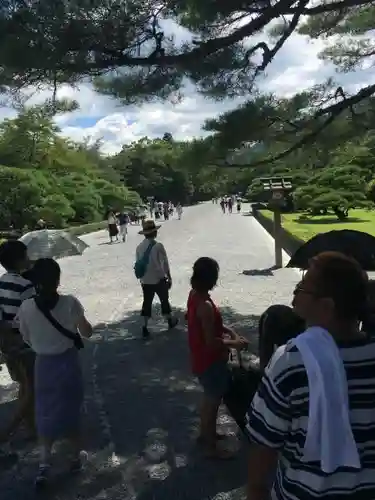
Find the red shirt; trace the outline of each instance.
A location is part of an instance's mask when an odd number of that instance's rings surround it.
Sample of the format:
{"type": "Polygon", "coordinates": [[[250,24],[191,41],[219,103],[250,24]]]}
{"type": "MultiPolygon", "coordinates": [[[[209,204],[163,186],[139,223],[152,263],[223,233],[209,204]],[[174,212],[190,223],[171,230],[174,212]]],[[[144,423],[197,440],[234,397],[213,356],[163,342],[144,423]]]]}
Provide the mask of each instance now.
{"type": "Polygon", "coordinates": [[[198,375],[202,373],[210,367],[214,363],[221,360],[226,360],[228,356],[228,351],[224,345],[210,346],[206,344],[205,338],[202,326],[197,314],[197,310],[200,304],[208,300],[212,305],[214,313],[215,323],[215,334],[218,338],[222,338],[224,333],[223,328],[223,322],[221,314],[219,310],[212,300],[209,294],[205,295],[200,294],[192,290],[189,295],[187,306],[188,335],[190,351],[191,364],[193,373],[198,375]]]}

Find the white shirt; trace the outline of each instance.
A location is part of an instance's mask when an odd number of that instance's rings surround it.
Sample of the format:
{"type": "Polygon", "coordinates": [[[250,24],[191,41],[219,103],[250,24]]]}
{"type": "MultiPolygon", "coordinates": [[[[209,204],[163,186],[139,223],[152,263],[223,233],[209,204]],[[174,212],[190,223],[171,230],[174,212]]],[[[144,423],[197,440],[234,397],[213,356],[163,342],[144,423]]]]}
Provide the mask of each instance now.
{"type": "Polygon", "coordinates": [[[114,216],[112,216],[112,215],[108,217],[108,224],[116,224],[116,220],[114,216]]]}
{"type": "MultiPolygon", "coordinates": [[[[168,275],[169,271],[169,264],[167,254],[163,244],[159,242],[155,242],[155,244],[151,250],[150,255],[149,261],[147,267],[146,272],[142,279],[140,280],[142,284],[148,284],[153,285],[158,283],[168,275]]],[[[136,261],[141,259],[152,240],[145,238],[138,246],[136,250],[136,261]]]]}
{"type": "MultiPolygon", "coordinates": [[[[53,355],[60,354],[73,347],[74,345],[73,341],[67,338],[54,327],[37,307],[33,299],[28,299],[22,303],[17,315],[17,319],[20,332],[24,340],[37,354],[46,355],[53,355]]],[[[84,309],[78,299],[71,295],[61,295],[55,308],[50,311],[53,317],[64,327],[68,330],[74,333],[78,333],[77,324],[84,314],[84,309]]]]}

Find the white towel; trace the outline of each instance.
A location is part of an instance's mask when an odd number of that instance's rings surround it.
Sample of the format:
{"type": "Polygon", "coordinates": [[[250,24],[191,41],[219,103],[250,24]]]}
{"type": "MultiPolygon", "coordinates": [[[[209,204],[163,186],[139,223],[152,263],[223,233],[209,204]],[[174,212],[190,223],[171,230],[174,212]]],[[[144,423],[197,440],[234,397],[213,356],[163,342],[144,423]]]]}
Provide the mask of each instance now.
{"type": "Polygon", "coordinates": [[[326,473],[332,473],[339,467],[344,466],[359,469],[361,468],[359,453],[352,432],[349,415],[348,387],[344,365],[338,348],[331,335],[321,327],[311,327],[290,342],[296,346],[300,352],[307,372],[309,391],[309,407],[308,426],[302,461],[320,461],[322,471],[326,473]]]}

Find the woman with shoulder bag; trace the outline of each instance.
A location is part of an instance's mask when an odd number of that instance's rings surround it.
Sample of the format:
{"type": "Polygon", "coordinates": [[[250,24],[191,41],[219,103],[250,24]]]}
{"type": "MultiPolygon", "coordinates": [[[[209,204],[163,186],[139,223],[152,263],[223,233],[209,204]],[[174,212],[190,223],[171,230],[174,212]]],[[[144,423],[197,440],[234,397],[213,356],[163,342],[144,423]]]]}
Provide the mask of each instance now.
{"type": "Polygon", "coordinates": [[[61,272],[58,263],[52,259],[39,259],[34,265],[34,280],[37,292],[37,296],[24,302],[19,310],[18,317],[20,331],[26,343],[30,345],[36,354],[35,371],[36,424],[41,447],[41,457],[39,469],[35,485],[43,485],[48,478],[52,445],[56,440],[65,439],[69,440],[72,446],[74,456],[71,465],[71,472],[78,472],[81,468],[84,455],[81,451],[80,442],[80,416],[83,399],[83,380],[78,351],[83,345],[82,337],[89,338],[92,334],[92,326],[87,320],[82,306],[78,299],[71,295],[58,294],[61,272]]]}

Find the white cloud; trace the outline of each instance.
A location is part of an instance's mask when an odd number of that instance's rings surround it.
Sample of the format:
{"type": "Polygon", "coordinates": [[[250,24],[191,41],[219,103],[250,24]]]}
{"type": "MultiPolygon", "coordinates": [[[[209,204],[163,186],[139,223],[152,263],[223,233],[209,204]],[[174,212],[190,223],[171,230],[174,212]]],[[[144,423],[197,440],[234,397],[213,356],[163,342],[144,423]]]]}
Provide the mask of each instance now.
{"type": "MultiPolygon", "coordinates": [[[[184,100],[176,105],[170,102],[149,104],[140,106],[122,106],[117,100],[96,93],[89,83],[83,83],[77,89],[64,85],[59,88],[58,97],[77,100],[81,108],[74,112],[57,116],[56,121],[60,127],[63,135],[77,141],[88,139],[92,141],[102,140],[104,153],[112,154],[120,150],[123,144],[135,141],[145,136],[152,138],[161,136],[168,131],[177,139],[189,139],[203,135],[202,126],[205,120],[237,106],[241,100],[218,102],[206,99],[196,93],[191,85],[187,87],[184,100]]],[[[318,58],[317,54],[322,50],[324,42],[317,40],[311,41],[300,35],[293,35],[278,54],[264,76],[257,84],[266,92],[274,92],[280,95],[289,96],[298,91],[324,81],[330,76],[334,75],[334,67],[318,58]]],[[[364,85],[375,81],[375,71],[371,67],[346,75],[336,75],[337,80],[348,90],[356,90],[364,85]]],[[[177,43],[188,40],[190,34],[181,28],[175,29],[172,22],[165,20],[163,28],[169,33],[173,32],[177,43]]],[[[47,90],[41,90],[30,97],[30,104],[41,102],[52,94],[47,90]]],[[[14,116],[14,112],[8,108],[0,108],[0,119],[14,116]]]]}

